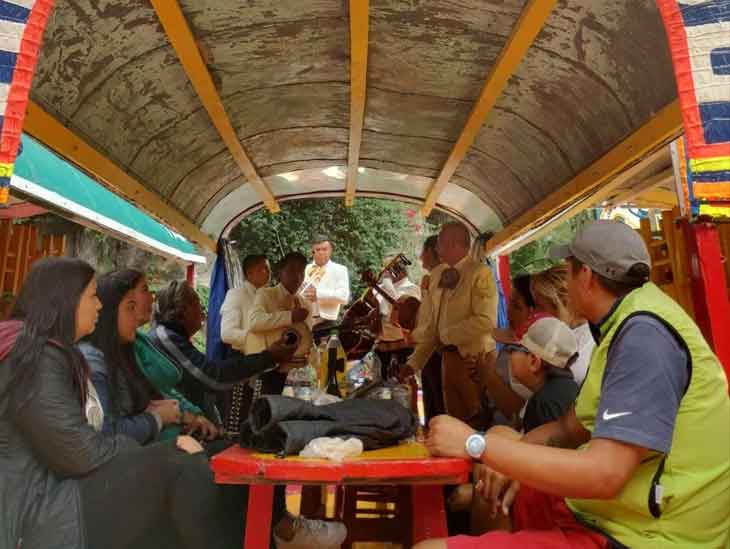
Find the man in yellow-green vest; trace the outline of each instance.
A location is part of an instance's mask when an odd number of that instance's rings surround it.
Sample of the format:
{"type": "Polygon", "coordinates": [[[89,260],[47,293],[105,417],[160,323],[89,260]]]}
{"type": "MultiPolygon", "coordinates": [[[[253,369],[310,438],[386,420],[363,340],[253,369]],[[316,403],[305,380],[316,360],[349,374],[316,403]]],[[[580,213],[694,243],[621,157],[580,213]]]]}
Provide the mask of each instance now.
{"type": "Polygon", "coordinates": [[[513,532],[491,532],[479,537],[461,537],[425,541],[417,549],[513,548],[522,547],[559,549],[628,547],[646,549],[730,548],[730,403],[727,380],[719,362],[695,324],[682,308],[649,280],[651,258],[641,237],[628,226],[616,222],[600,221],[583,227],[571,244],[552,251],[553,257],[569,260],[568,289],[572,309],[590,321],[597,345],[574,408],[560,419],[521,436],[495,429],[483,434],[448,416],[434,418],[426,444],[434,455],[470,457],[485,464],[475,479],[476,492],[491,502],[493,513],[511,514],[513,532]]]}

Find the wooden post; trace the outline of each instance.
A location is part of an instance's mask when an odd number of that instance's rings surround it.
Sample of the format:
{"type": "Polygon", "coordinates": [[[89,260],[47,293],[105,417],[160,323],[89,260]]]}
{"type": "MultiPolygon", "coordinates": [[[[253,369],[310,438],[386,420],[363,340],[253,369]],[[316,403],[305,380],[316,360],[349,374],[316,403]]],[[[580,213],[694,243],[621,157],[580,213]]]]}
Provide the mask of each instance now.
{"type": "Polygon", "coordinates": [[[681,220],[688,249],[691,283],[696,322],[723,365],[730,380],[730,338],[728,338],[728,328],[730,324],[730,297],[728,293],[718,230],[716,226],[707,222],[690,223],[686,220],[681,220]]]}

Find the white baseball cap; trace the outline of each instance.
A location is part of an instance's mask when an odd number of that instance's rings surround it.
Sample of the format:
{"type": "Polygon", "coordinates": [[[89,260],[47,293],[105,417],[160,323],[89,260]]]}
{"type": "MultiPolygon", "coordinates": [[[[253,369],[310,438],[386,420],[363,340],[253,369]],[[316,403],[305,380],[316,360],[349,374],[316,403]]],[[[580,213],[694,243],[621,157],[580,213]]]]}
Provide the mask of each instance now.
{"type": "Polygon", "coordinates": [[[536,320],[529,328],[520,341],[520,345],[550,365],[559,368],[568,368],[578,355],[578,344],[575,335],[568,325],[553,316],[536,320]]]}

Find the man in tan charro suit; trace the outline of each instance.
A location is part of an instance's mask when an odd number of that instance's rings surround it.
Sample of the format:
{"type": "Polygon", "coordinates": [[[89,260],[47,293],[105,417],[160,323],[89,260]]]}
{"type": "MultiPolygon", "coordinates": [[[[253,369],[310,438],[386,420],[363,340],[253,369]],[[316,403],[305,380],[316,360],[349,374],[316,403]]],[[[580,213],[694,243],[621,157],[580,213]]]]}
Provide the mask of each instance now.
{"type": "Polygon", "coordinates": [[[438,239],[438,250],[442,263],[431,274],[428,291],[431,314],[412,355],[401,373],[404,378],[421,370],[435,351],[440,350],[442,354],[442,373],[444,396],[447,413],[479,428],[486,428],[488,420],[482,412],[483,378],[482,371],[495,356],[495,343],[492,333],[496,325],[498,297],[495,281],[490,268],[472,258],[470,254],[471,240],[468,230],[461,223],[450,223],[443,226],[438,239]]]}

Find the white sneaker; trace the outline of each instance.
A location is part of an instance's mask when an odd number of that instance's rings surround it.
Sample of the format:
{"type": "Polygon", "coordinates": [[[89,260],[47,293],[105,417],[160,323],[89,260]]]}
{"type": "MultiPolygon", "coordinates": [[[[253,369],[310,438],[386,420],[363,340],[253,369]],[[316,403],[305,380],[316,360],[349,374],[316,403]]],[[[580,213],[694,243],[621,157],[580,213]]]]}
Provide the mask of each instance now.
{"type": "Polygon", "coordinates": [[[277,549],[339,549],[346,538],[347,534],[347,529],[343,523],[309,519],[301,517],[297,517],[294,522],[295,535],[290,541],[282,540],[274,530],[274,538],[276,543],[277,549]]]}

